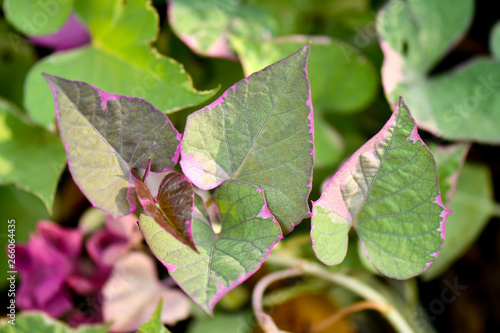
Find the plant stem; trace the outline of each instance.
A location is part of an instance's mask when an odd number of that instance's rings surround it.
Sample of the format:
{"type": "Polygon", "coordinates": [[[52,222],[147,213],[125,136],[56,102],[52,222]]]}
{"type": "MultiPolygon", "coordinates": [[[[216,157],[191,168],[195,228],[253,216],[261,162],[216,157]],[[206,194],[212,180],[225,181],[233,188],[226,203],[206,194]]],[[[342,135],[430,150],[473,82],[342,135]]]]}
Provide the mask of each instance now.
{"type": "Polygon", "coordinates": [[[363,301],[354,304],[348,307],[341,310],[333,315],[322,322],[316,325],[311,328],[310,333],[317,333],[325,329],[344,317],[345,316],[355,312],[363,310],[370,309],[378,311],[383,315],[384,315],[390,310],[391,306],[385,303],[381,303],[372,301],[363,301]]]}
{"type": "MultiPolygon", "coordinates": [[[[409,333],[414,331],[399,311],[381,294],[361,281],[357,279],[338,272],[332,272],[327,270],[321,266],[308,260],[291,257],[285,253],[281,253],[278,255],[271,253],[265,262],[292,268],[286,271],[276,272],[283,274],[288,273],[288,276],[300,275],[300,272],[333,282],[342,286],[367,300],[387,305],[388,307],[385,313],[385,317],[397,332],[409,333]]],[[[260,313],[262,313],[259,300],[259,304],[254,304],[254,310],[259,306],[260,313]]],[[[268,332],[279,332],[277,331],[265,331],[268,332]]],[[[258,317],[259,323],[261,323],[258,317]]],[[[263,290],[258,292],[263,292],[263,290]]]]}
{"type": "Polygon", "coordinates": [[[295,276],[302,275],[305,273],[297,267],[292,267],[287,269],[268,274],[260,280],[256,285],[253,291],[252,297],[252,301],[253,309],[260,327],[267,333],[272,333],[285,332],[278,329],[272,318],[264,312],[262,305],[262,300],[265,289],[272,283],[279,280],[295,276]]]}

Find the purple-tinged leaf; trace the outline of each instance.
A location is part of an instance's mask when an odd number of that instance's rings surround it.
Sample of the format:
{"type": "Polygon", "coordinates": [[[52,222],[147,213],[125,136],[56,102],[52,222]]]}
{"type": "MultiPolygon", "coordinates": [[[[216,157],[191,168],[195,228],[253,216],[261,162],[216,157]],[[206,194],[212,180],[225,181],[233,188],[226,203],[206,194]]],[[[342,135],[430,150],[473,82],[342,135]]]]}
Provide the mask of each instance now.
{"type": "Polygon", "coordinates": [[[157,198],[153,196],[149,188],[145,183],[150,167],[150,162],[142,180],[133,168],[131,171],[136,181],[136,191],[139,201],[148,215],[166,231],[176,239],[182,243],[188,246],[197,252],[191,231],[192,220],[194,204],[194,190],[190,181],[183,175],[176,173],[170,173],[165,176],[160,184],[157,198]]]}
{"type": "Polygon", "coordinates": [[[65,146],[70,171],[76,183],[94,206],[103,210],[114,217],[125,215],[135,210],[137,203],[131,171],[132,168],[146,168],[150,159],[154,161],[150,169],[155,172],[164,172],[175,166],[179,157],[180,136],[167,117],[149,103],[141,99],[109,94],[82,82],[71,81],[44,74],[45,78],[53,90],[56,105],[57,119],[60,135],[65,146]]]}
{"type": "Polygon", "coordinates": [[[326,186],[320,199],[313,203],[313,210],[311,235],[314,250],[318,258],[326,264],[333,265],[341,263],[346,255],[348,239],[348,232],[352,226],[356,230],[368,257],[375,268],[382,274],[399,279],[405,279],[421,273],[435,260],[443,245],[446,219],[450,212],[442,205],[435,159],[418,134],[416,125],[408,109],[400,98],[396,110],[380,132],[361,147],[343,166],[326,186]]]}
{"type": "Polygon", "coordinates": [[[263,190],[270,210],[280,224],[284,232],[288,233],[310,213],[307,201],[311,188],[313,161],[313,120],[310,90],[306,67],[310,46],[305,46],[290,56],[240,81],[230,88],[212,104],[192,114],[188,118],[182,144],[182,157],[180,163],[184,173],[198,188],[211,189],[230,179],[239,179],[255,185],[263,190]]]}
{"type": "Polygon", "coordinates": [[[147,215],[141,213],[139,225],[150,248],[157,258],[167,267],[170,275],[187,294],[208,313],[212,313],[214,306],[220,298],[232,289],[244,281],[260,267],[273,247],[282,237],[280,227],[268,209],[262,190],[246,182],[230,180],[224,183],[214,191],[213,199],[217,209],[221,227],[219,234],[214,231],[207,215],[205,206],[199,197],[195,198],[195,207],[193,213],[193,238],[199,253],[195,252],[166,232],[147,215]]]}

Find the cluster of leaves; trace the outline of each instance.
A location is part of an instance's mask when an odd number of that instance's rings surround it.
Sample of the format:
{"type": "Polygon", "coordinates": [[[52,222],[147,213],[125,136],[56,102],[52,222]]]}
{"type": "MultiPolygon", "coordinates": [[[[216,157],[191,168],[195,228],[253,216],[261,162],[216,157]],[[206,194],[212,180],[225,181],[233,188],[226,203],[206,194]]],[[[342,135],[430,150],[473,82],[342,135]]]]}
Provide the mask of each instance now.
{"type": "MultiPolygon", "coordinates": [[[[328,265],[338,265],[349,255],[348,244],[359,248],[363,262],[390,278],[407,279],[424,271],[423,278],[434,279],[470,246],[495,211],[488,168],[464,162],[471,144],[463,143],[444,146],[433,144],[428,148],[417,133],[417,126],[445,139],[497,144],[498,67],[500,36],[498,25],[491,35],[492,59],[475,59],[456,70],[433,77],[428,73],[466,32],[473,14],[473,0],[447,1],[390,1],[380,11],[376,20],[383,55],[382,82],[387,99],[396,110],[380,131],[355,152],[366,139],[361,130],[366,126],[356,112],[372,108],[379,86],[376,64],[382,62],[374,35],[368,35],[366,44],[359,45],[359,31],[375,21],[366,1],[334,1],[328,11],[314,1],[297,4],[293,9],[283,1],[170,1],[167,17],[172,30],[195,54],[228,60],[205,60],[215,66],[235,66],[231,61],[238,58],[247,77],[232,85],[231,76],[220,79],[229,87],[218,99],[187,117],[183,136],[177,130],[183,123],[181,110],[215,97],[216,89],[197,92],[182,65],[150,46],[158,37],[158,14],[147,0],[79,0],[58,2],[57,11],[34,2],[5,0],[4,9],[9,22],[27,36],[47,35],[60,29],[73,13],[89,31],[90,45],[52,54],[34,63],[33,48],[2,23],[0,33],[11,43],[4,47],[16,53],[18,75],[25,84],[2,85],[0,93],[11,100],[0,100],[0,184],[15,184],[0,188],[0,198],[36,207],[25,220],[33,222],[52,213],[57,183],[67,161],[72,177],[91,203],[116,218],[144,208],[138,222],[149,247],[181,288],[208,314],[227,292],[243,282],[260,267],[273,247],[303,220],[311,216],[311,240],[316,257],[328,265]],[[307,16],[320,13],[336,24],[318,32],[316,27],[303,28],[307,16]],[[26,24],[26,18],[41,13],[52,19],[42,26],[26,24]],[[158,186],[147,180],[149,173],[168,173],[158,186]],[[318,185],[354,151],[320,192],[318,185]],[[309,194],[320,195],[309,210],[309,194]],[[355,229],[360,241],[348,234],[355,229]],[[398,96],[403,96],[411,112],[398,96]],[[447,220],[449,209],[456,210],[447,220]],[[56,119],[61,142],[54,125],[56,119]]],[[[382,125],[378,121],[367,131],[372,134],[382,125]]]]}

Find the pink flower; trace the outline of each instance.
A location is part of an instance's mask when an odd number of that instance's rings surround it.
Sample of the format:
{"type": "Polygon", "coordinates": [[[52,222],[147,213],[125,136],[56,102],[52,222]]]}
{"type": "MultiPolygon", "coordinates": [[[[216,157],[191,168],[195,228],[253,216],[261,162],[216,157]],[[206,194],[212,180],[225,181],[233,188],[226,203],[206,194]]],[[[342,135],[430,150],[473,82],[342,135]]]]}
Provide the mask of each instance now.
{"type": "Polygon", "coordinates": [[[89,238],[86,244],[87,251],[90,256],[98,266],[105,266],[109,267],[114,265],[118,259],[122,257],[134,246],[138,244],[142,241],[142,234],[138,228],[136,223],[138,218],[131,214],[115,219],[108,217],[104,228],[97,232],[89,238]]]}
{"type": "Polygon", "coordinates": [[[42,310],[54,317],[58,317],[73,308],[69,289],[65,282],[72,273],[74,265],[80,255],[82,247],[82,232],[77,229],[70,229],[61,227],[49,221],[40,221],[37,225],[38,236],[31,235],[30,240],[26,245],[19,245],[17,248],[16,269],[20,272],[21,278],[17,302],[18,306],[23,309],[35,309],[42,310]]]}
{"type": "Polygon", "coordinates": [[[78,19],[75,14],[71,14],[63,27],[57,31],[49,35],[39,36],[33,36],[29,38],[31,42],[38,45],[55,49],[56,51],[60,51],[74,48],[88,44],[90,41],[90,36],[87,29],[78,19]]]}
{"type": "MultiPolygon", "coordinates": [[[[26,310],[31,309],[43,310],[53,317],[58,317],[73,309],[72,296],[77,295],[87,296],[86,299],[95,298],[100,292],[110,275],[117,260],[127,254],[131,248],[142,241],[142,235],[136,225],[136,216],[129,215],[117,219],[107,218],[105,227],[90,236],[86,243],[87,255],[82,253],[84,232],[81,228],[75,229],[65,228],[49,221],[40,221],[37,225],[37,235],[31,235],[28,243],[17,247],[16,269],[19,271],[21,278],[17,302],[19,308],[26,310]]],[[[94,316],[87,318],[81,309],[72,311],[71,317],[75,323],[79,321],[93,321],[102,319],[101,304],[93,304],[94,316]]]]}

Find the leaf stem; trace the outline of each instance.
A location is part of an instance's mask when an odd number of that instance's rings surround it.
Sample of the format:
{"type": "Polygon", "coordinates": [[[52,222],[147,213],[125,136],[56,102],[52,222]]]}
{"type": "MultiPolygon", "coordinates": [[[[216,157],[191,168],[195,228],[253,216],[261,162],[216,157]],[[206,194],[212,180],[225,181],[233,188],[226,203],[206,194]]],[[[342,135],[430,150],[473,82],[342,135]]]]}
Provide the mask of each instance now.
{"type": "Polygon", "coordinates": [[[272,318],[264,312],[262,305],[262,300],[264,292],[267,287],[274,282],[287,278],[305,274],[302,270],[296,267],[292,267],[287,269],[271,273],[262,278],[256,285],[253,291],[252,298],[252,303],[254,312],[258,322],[261,328],[267,333],[274,333],[285,332],[278,329],[272,318]]]}
{"type": "Polygon", "coordinates": [[[317,333],[327,328],[333,324],[347,315],[359,311],[363,310],[370,309],[378,311],[384,316],[391,308],[389,304],[372,301],[361,301],[341,310],[328,318],[322,322],[312,327],[309,332],[312,333],[317,333]]]}
{"type": "MultiPolygon", "coordinates": [[[[414,331],[400,312],[394,307],[390,301],[377,291],[356,278],[337,272],[332,272],[313,262],[303,259],[295,258],[290,256],[285,253],[275,254],[271,253],[265,262],[292,268],[288,270],[277,272],[286,277],[304,274],[311,275],[338,284],[369,301],[387,305],[387,309],[384,316],[397,332],[409,333],[414,331]]],[[[259,324],[263,327],[259,318],[259,314],[263,313],[260,306],[261,299],[257,304],[254,297],[254,307],[259,324]]],[[[263,293],[263,290],[254,290],[254,296],[257,293],[263,293]]],[[[271,282],[276,280],[280,275],[274,275],[271,282]]],[[[280,332],[270,330],[268,331],[264,329],[266,333],[271,332],[280,332]]],[[[263,280],[269,276],[268,274],[263,280]]],[[[273,321],[272,324],[276,327],[273,321]]],[[[270,317],[266,315],[272,321],[270,317]]]]}

